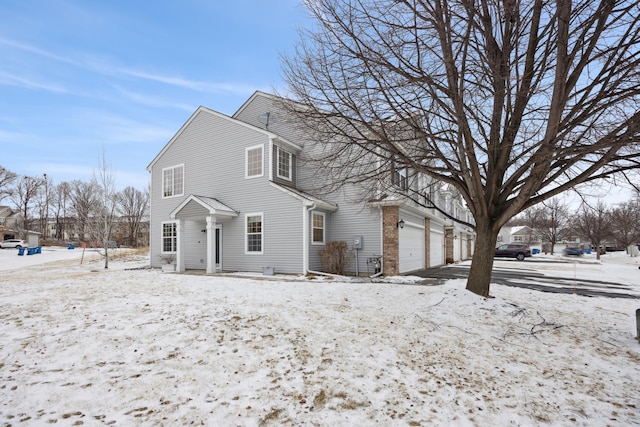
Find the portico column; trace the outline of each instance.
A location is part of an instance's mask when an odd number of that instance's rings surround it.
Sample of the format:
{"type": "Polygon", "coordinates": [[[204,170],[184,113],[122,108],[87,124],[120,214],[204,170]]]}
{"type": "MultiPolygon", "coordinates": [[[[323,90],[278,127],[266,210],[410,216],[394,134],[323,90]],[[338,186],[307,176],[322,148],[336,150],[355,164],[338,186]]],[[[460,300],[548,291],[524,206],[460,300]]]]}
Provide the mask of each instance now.
{"type": "Polygon", "coordinates": [[[206,219],[207,241],[207,268],[206,270],[207,274],[212,274],[216,272],[216,249],[215,242],[216,218],[213,216],[207,216],[206,219]]]}
{"type": "Polygon", "coordinates": [[[184,225],[184,220],[178,219],[176,222],[176,230],[177,238],[176,247],[177,256],[176,263],[176,272],[185,272],[185,256],[184,233],[185,228],[184,225]]]}

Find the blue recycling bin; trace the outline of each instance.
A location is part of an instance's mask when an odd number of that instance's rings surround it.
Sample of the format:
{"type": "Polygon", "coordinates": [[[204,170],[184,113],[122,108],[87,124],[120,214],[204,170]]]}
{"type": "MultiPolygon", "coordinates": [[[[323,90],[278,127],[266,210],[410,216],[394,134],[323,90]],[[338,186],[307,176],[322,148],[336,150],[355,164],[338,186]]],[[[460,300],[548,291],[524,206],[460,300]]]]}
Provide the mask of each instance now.
{"type": "Polygon", "coordinates": [[[29,247],[31,248],[27,248],[27,255],[31,255],[35,254],[35,247],[29,247]]]}
{"type": "Polygon", "coordinates": [[[590,248],[587,248],[585,251],[586,254],[591,254],[591,252],[592,252],[590,248]]]}
{"type": "Polygon", "coordinates": [[[70,243],[68,245],[68,249],[71,250],[75,248],[74,244],[70,243]]]}
{"type": "Polygon", "coordinates": [[[41,246],[38,246],[34,249],[36,250],[35,253],[37,254],[41,254],[41,246]]]}
{"type": "Polygon", "coordinates": [[[24,247],[20,247],[19,249],[18,247],[18,255],[20,256],[24,256],[25,247],[24,249],[24,247]]]}
{"type": "Polygon", "coordinates": [[[540,249],[535,248],[533,249],[532,250],[532,254],[538,254],[540,253],[540,249]]]}

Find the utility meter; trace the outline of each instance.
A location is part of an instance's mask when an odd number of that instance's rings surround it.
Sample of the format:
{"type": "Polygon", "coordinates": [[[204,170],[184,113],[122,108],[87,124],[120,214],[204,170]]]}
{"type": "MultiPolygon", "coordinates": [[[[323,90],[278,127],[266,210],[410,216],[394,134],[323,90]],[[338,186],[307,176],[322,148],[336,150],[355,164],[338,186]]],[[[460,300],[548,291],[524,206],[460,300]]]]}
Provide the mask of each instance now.
{"type": "Polygon", "coordinates": [[[354,236],[353,239],[353,248],[356,249],[361,249],[363,248],[362,243],[362,236],[354,236]]]}

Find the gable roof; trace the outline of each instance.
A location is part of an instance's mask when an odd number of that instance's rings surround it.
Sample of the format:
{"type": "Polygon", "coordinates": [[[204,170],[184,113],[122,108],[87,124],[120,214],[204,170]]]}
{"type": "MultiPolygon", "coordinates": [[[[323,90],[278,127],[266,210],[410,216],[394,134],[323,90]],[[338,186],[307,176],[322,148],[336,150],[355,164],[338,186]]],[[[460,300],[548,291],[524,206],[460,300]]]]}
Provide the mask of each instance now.
{"type": "Polygon", "coordinates": [[[238,117],[244,110],[248,106],[258,97],[262,96],[271,100],[274,101],[281,99],[281,98],[275,95],[271,94],[258,90],[256,90],[238,109],[232,116],[234,118],[238,117]]]}
{"type": "Polygon", "coordinates": [[[190,195],[170,213],[170,218],[175,219],[179,212],[190,203],[196,203],[206,210],[207,210],[210,215],[217,215],[229,217],[234,217],[238,216],[238,212],[229,207],[218,200],[214,198],[203,196],[190,195]]]}
{"type": "Polygon", "coordinates": [[[228,116],[203,106],[199,106],[195,111],[176,133],[155,157],[147,167],[147,171],[150,172],[153,166],[188,127],[198,114],[203,113],[209,114],[247,128],[262,134],[273,140],[279,140],[284,142],[289,145],[296,147],[300,147],[299,146],[283,138],[276,134],[228,116]]]}

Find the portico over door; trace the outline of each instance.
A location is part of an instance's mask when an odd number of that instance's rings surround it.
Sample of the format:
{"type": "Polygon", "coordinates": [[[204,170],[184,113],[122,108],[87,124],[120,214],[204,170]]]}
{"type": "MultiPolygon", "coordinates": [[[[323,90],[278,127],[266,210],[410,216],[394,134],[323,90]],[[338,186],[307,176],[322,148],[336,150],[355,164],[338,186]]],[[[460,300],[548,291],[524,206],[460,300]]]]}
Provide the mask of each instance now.
{"type": "MultiPolygon", "coordinates": [[[[206,273],[211,274],[222,268],[222,225],[219,221],[225,221],[230,220],[238,216],[237,212],[217,200],[213,198],[191,195],[184,200],[181,204],[172,211],[170,215],[172,219],[202,222],[206,222],[206,227],[204,231],[206,232],[206,273]]],[[[183,245],[178,244],[177,253],[177,271],[184,271],[185,258],[189,252],[185,246],[189,244],[180,234],[183,233],[182,228],[178,226],[178,242],[184,242],[183,245]]]]}

